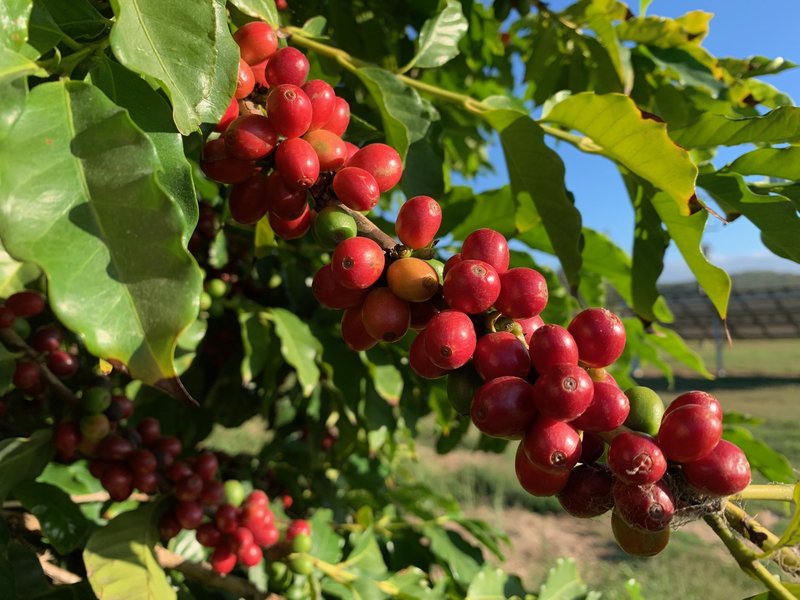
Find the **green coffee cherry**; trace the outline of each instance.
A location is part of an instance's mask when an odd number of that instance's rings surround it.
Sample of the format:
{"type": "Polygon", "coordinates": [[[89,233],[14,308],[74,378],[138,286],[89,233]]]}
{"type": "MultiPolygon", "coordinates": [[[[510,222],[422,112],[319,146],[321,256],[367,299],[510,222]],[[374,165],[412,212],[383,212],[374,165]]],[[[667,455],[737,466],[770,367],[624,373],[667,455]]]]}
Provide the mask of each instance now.
{"type": "Polygon", "coordinates": [[[310,536],[302,533],[296,536],[292,541],[292,551],[299,553],[305,553],[310,551],[312,546],[312,541],[310,536]]]}
{"type": "Polygon", "coordinates": [[[27,339],[31,332],[31,328],[29,324],[26,319],[22,318],[16,318],[12,325],[12,329],[23,339],[27,339]]]}
{"type": "Polygon", "coordinates": [[[226,502],[234,506],[240,506],[245,499],[246,493],[243,484],[237,480],[228,480],[224,482],[224,489],[226,502]]]}
{"type": "Polygon", "coordinates": [[[425,261],[433,267],[436,272],[438,276],[440,285],[443,284],[444,276],[443,272],[444,268],[444,263],[438,260],[434,259],[430,259],[430,260],[425,261]]]}
{"type": "Polygon", "coordinates": [[[110,424],[108,418],[103,414],[91,414],[83,417],[80,422],[80,428],[82,436],[90,442],[96,442],[106,437],[110,431],[110,424]]]}
{"type": "Polygon", "coordinates": [[[225,282],[220,279],[213,279],[208,281],[206,285],[206,290],[212,298],[223,298],[227,294],[228,290],[228,286],[225,282]]]}
{"type": "Polygon", "coordinates": [[[92,387],[84,390],[82,397],[82,408],[86,413],[95,414],[103,413],[110,405],[112,396],[111,392],[108,388],[100,387],[92,387]]]}
{"type": "Polygon", "coordinates": [[[269,579],[268,584],[270,590],[276,592],[282,592],[288,589],[292,582],[293,574],[285,563],[280,561],[273,561],[269,563],[268,572],[269,579]]]}
{"type": "Polygon", "coordinates": [[[334,249],[342,240],[357,236],[357,226],[353,217],[340,208],[332,206],[329,206],[322,209],[317,215],[314,222],[314,232],[318,240],[323,247],[327,249],[334,249]]]}
{"type": "Polygon", "coordinates": [[[642,386],[636,386],[624,391],[630,402],[630,411],[624,425],[635,431],[642,432],[653,436],[657,435],[664,412],[664,405],[659,395],[652,389],[642,386]]]}
{"type": "Polygon", "coordinates": [[[199,302],[200,310],[208,310],[212,306],[213,300],[210,294],[204,291],[200,294],[199,302]]]}
{"type": "Polygon", "coordinates": [[[290,557],[290,567],[293,572],[302,575],[308,575],[312,573],[314,568],[312,559],[308,556],[304,555],[290,557]]]}

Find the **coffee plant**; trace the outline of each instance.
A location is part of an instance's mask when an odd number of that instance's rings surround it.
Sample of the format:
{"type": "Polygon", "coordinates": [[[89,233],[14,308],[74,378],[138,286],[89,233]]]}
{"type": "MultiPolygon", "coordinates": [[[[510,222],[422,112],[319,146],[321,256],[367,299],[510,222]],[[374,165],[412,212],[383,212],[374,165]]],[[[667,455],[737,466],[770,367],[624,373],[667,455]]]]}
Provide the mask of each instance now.
{"type": "Polygon", "coordinates": [[[461,447],[497,453],[516,443],[514,466],[520,486],[534,496],[553,496],[573,518],[605,517],[621,549],[634,556],[655,556],[668,545],[672,528],[704,519],[741,568],[766,586],[765,598],[800,598],[800,513],[777,535],[740,507],[745,499],[800,503],[793,467],[706,392],[692,391],[665,402],[630,377],[633,359],[671,373],[667,358],[710,377],[699,358],[668,325],[674,318],[656,286],[667,247],[673,242],[724,321],[731,287],[730,277],[707,259],[701,248],[706,220],[750,219],[772,253],[799,262],[800,114],[788,97],[759,78],[795,66],[778,58],[715,58],[703,46],[711,15],[697,10],[676,19],[648,16],[614,0],[582,0],[557,13],[541,2],[498,0],[492,3],[261,0],[199,1],[12,0],[0,6],[0,240],[0,436],[0,575],[4,598],[556,598],[560,585],[592,598],[570,561],[559,561],[538,592],[494,566],[510,549],[505,533],[464,513],[454,500],[412,475],[416,437],[432,423],[439,454],[461,447]],[[613,161],[627,187],[635,221],[632,256],[583,221],[564,182],[563,143],[613,161]],[[509,184],[478,194],[465,183],[494,168],[486,151],[498,138],[506,159],[509,184]],[[712,163],[718,146],[755,146],[721,168],[712,163]],[[536,261],[537,253],[551,254],[561,266],[557,272],[536,261]],[[614,296],[619,315],[604,308],[614,296]]]}

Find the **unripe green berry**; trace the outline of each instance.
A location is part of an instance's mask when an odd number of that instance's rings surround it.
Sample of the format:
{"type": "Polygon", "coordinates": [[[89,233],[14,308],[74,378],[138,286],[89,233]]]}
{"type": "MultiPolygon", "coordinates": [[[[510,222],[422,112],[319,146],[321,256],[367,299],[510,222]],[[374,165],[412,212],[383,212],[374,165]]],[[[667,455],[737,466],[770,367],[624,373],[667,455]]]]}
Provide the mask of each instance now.
{"type": "Polygon", "coordinates": [[[246,493],[242,483],[237,480],[228,480],[224,482],[224,489],[226,502],[234,506],[240,506],[245,499],[246,493]]]}
{"type": "Polygon", "coordinates": [[[228,286],[225,282],[220,279],[213,279],[208,281],[206,285],[206,290],[212,298],[222,298],[227,294],[228,290],[228,286]]]}
{"type": "Polygon", "coordinates": [[[269,579],[268,583],[270,591],[279,592],[283,592],[292,584],[293,574],[285,563],[280,561],[273,561],[269,563],[269,579]]]}
{"type": "Polygon", "coordinates": [[[84,390],[82,397],[82,408],[86,413],[95,414],[102,413],[110,406],[112,395],[110,389],[103,387],[92,387],[84,390]]]}
{"type": "Polygon", "coordinates": [[[211,296],[207,292],[203,291],[200,296],[199,300],[199,304],[200,310],[209,310],[212,305],[213,300],[211,296]]]}
{"type": "Polygon", "coordinates": [[[305,553],[310,551],[312,546],[312,541],[310,536],[302,533],[299,533],[292,541],[292,552],[305,553]]]}
{"type": "Polygon", "coordinates": [[[333,250],[342,240],[357,236],[357,226],[354,218],[338,207],[330,206],[322,209],[317,215],[314,222],[314,232],[319,242],[324,248],[333,250]]]}
{"type": "Polygon", "coordinates": [[[83,417],[80,422],[80,428],[83,438],[91,442],[96,442],[107,436],[110,430],[110,424],[108,418],[103,414],[91,414],[83,417]]]}
{"type": "Polygon", "coordinates": [[[12,325],[12,329],[23,339],[27,339],[31,332],[31,328],[27,320],[23,318],[17,318],[12,325]]]}
{"type": "Polygon", "coordinates": [[[430,259],[430,260],[425,261],[433,267],[439,277],[439,281],[440,285],[443,284],[444,276],[443,272],[444,268],[444,263],[438,260],[434,259],[430,259]]]}
{"type": "Polygon", "coordinates": [[[308,575],[312,573],[314,568],[312,559],[306,555],[300,555],[290,558],[290,568],[296,573],[302,575],[308,575]]]}

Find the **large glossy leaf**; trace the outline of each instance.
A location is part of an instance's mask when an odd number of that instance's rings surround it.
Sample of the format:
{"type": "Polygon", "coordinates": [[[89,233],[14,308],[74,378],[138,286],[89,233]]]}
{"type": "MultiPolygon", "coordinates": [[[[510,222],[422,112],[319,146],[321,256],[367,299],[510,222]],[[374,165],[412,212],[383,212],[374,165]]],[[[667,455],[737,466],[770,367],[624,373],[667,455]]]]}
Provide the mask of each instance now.
{"type": "Polygon", "coordinates": [[[18,291],[25,289],[28,284],[36,279],[41,275],[41,271],[35,264],[28,262],[20,262],[11,257],[0,244],[0,298],[5,298],[18,291]]]}
{"type": "Polygon", "coordinates": [[[661,220],[665,225],[670,237],[675,243],[687,264],[717,310],[722,319],[726,319],[727,309],[731,287],[731,281],[729,275],[722,269],[714,265],[706,258],[702,249],[702,237],[708,214],[701,210],[690,216],[683,216],[673,201],[663,192],[657,192],[652,199],[652,203],[661,220]]]}
{"type": "Polygon", "coordinates": [[[12,438],[4,440],[0,445],[0,500],[4,499],[10,490],[23,481],[36,478],[43,470],[54,454],[54,448],[51,442],[51,430],[40,430],[35,432],[28,438],[12,438]]]}
{"type": "Polygon", "coordinates": [[[414,66],[425,68],[435,68],[441,66],[459,54],[458,43],[466,32],[468,27],[467,21],[463,14],[460,2],[453,0],[446,0],[444,7],[432,17],[425,21],[418,38],[416,54],[405,69],[409,69],[414,66]]]}
{"type": "Polygon", "coordinates": [[[265,369],[268,359],[268,351],[270,347],[271,335],[270,326],[268,322],[260,313],[242,312],[239,316],[240,331],[244,353],[240,369],[243,383],[248,384],[265,369]]]}
{"type": "Polygon", "coordinates": [[[275,0],[231,0],[232,4],[241,11],[246,14],[266,22],[275,27],[279,26],[278,13],[276,6],[275,0]]]}
{"type": "Polygon", "coordinates": [[[631,261],[629,256],[607,236],[603,234],[588,228],[583,228],[584,245],[582,251],[584,268],[605,278],[617,291],[628,306],[632,305],[631,284],[631,261]]]}
{"type": "Polygon", "coordinates": [[[33,0],[6,0],[0,4],[0,46],[6,47],[16,51],[20,50],[26,42],[28,35],[27,33],[29,17],[32,9],[33,0]]]}
{"type": "Polygon", "coordinates": [[[719,172],[700,176],[697,183],[711,195],[729,215],[742,214],[759,228],[764,245],[777,255],[800,263],[800,217],[794,204],[783,196],[755,194],[748,186],[741,174],[719,172]]]}
{"type": "Polygon", "coordinates": [[[556,255],[559,259],[569,282],[577,285],[582,262],[579,245],[581,228],[581,217],[567,193],[564,180],[564,166],[559,155],[544,143],[544,133],[540,126],[528,116],[509,110],[497,110],[486,114],[485,118],[499,132],[508,168],[511,189],[518,207],[532,204],[543,224],[556,255]]]}
{"type": "Polygon", "coordinates": [[[747,143],[780,143],[800,140],[800,108],[792,107],[782,107],[771,111],[763,116],[735,118],[705,112],[696,120],[682,126],[669,128],[670,137],[685,148],[708,148],[716,146],[732,146],[747,143]]]}
{"type": "Polygon", "coordinates": [[[82,546],[89,532],[90,524],[78,507],[65,492],[53,485],[31,481],[18,485],[14,490],[14,495],[21,503],[25,509],[37,517],[49,544],[62,555],[82,546]]]}
{"type": "Polygon", "coordinates": [[[543,119],[581,132],[589,137],[602,148],[603,154],[619,163],[665,192],[672,198],[683,215],[689,215],[689,202],[694,193],[694,186],[697,170],[688,153],[676,145],[667,134],[665,125],[643,117],[636,105],[630,98],[619,94],[598,95],[591,93],[582,93],[566,98],[555,106],[543,119]]]}
{"type": "Polygon", "coordinates": [[[136,510],[119,515],[90,537],[83,554],[88,579],[96,595],[105,600],[174,600],[176,595],[155,557],[153,549],[158,541],[157,521],[160,508],[157,503],[149,503],[141,506],[136,510]]]}
{"type": "Polygon", "coordinates": [[[267,317],[274,323],[276,333],[281,342],[281,352],[284,358],[296,371],[305,396],[309,396],[318,383],[320,374],[316,361],[318,356],[321,352],[321,345],[319,341],[313,334],[306,323],[292,313],[285,309],[276,307],[270,310],[267,317]]]}
{"type": "Polygon", "coordinates": [[[99,90],[82,82],[54,82],[36,86],[7,143],[0,150],[0,193],[4,198],[0,215],[0,235],[7,250],[16,258],[37,263],[48,275],[51,306],[63,324],[82,335],[91,353],[127,364],[132,376],[152,385],[175,386],[173,354],[178,334],[194,320],[201,288],[201,272],[181,243],[184,224],[177,208],[155,179],[160,167],[155,149],[143,132],[134,125],[125,111],[109,101],[99,90]]]}
{"type": "Polygon", "coordinates": [[[82,41],[93,39],[99,36],[107,29],[109,22],[98,10],[91,0],[71,0],[67,3],[60,0],[36,0],[35,5],[41,5],[48,12],[53,22],[65,33],[74,39],[82,41]]]}
{"type": "Polygon", "coordinates": [[[144,80],[116,62],[107,60],[100,62],[92,74],[92,82],[102,90],[114,102],[127,110],[134,121],[148,136],[156,149],[161,167],[157,176],[160,183],[176,202],[184,216],[185,224],[183,236],[184,245],[187,245],[198,219],[198,205],[191,173],[191,167],[185,156],[182,139],[174,125],[169,104],[164,97],[151,88],[144,80]]]}
{"type": "Polygon", "coordinates": [[[139,0],[128,2],[112,0],[117,20],[110,36],[113,53],[122,64],[133,71],[157,79],[167,91],[173,106],[173,117],[179,131],[186,136],[204,122],[216,123],[224,113],[233,95],[238,70],[239,50],[229,33],[224,0],[212,0],[201,2],[174,2],[166,4],[160,0],[139,0]]]}
{"type": "Polygon", "coordinates": [[[33,75],[43,77],[48,74],[34,62],[23,55],[12,50],[6,47],[0,46],[0,87],[6,86],[21,78],[33,75]]]}
{"type": "Polygon", "coordinates": [[[791,180],[800,180],[800,146],[789,146],[782,148],[763,148],[751,151],[739,157],[729,164],[725,169],[744,175],[762,175],[791,180]]]}
{"type": "Polygon", "coordinates": [[[27,80],[23,77],[19,77],[9,81],[0,81],[0,142],[3,140],[18,117],[22,114],[28,91],[27,84],[27,80]]]}
{"type": "Polygon", "coordinates": [[[434,525],[424,525],[421,532],[429,539],[431,552],[447,565],[454,580],[463,586],[468,586],[478,573],[483,559],[480,551],[477,547],[470,544],[457,533],[434,525]]]}

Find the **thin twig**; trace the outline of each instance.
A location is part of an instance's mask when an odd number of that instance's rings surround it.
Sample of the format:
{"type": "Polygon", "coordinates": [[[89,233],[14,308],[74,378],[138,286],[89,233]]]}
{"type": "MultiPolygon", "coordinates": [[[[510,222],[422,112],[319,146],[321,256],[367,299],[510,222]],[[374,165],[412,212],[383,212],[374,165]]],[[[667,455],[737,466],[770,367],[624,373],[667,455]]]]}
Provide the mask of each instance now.
{"type": "Polygon", "coordinates": [[[50,554],[46,552],[37,557],[44,572],[54,583],[62,585],[71,585],[79,582],[83,579],[78,575],[49,562],[50,554]]]}

